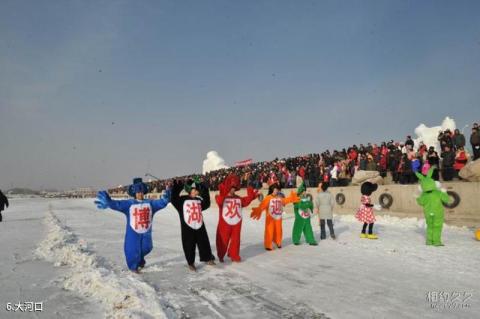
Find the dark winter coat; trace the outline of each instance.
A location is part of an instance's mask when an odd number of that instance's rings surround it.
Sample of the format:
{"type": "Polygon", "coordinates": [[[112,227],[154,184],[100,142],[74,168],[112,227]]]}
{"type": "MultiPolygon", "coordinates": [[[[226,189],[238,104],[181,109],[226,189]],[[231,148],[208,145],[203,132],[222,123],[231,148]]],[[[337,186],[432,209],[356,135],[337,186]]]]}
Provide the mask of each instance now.
{"type": "Polygon", "coordinates": [[[453,167],[453,166],[455,162],[455,154],[452,150],[448,151],[442,152],[441,156],[443,160],[442,164],[444,168],[445,167],[453,167]]]}
{"type": "Polygon", "coordinates": [[[453,142],[456,148],[463,147],[465,146],[465,136],[462,134],[458,134],[453,137],[453,142]]]}
{"type": "Polygon", "coordinates": [[[7,207],[9,206],[8,198],[0,191],[0,211],[2,211],[7,207]]]}

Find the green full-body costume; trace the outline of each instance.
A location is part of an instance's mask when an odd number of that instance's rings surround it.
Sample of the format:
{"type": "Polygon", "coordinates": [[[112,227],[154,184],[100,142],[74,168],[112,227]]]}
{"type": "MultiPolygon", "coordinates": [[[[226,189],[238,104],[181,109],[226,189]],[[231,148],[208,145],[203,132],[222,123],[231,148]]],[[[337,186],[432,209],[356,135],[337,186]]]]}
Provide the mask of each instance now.
{"type": "Polygon", "coordinates": [[[420,183],[422,191],[422,194],[417,199],[418,204],[423,207],[427,228],[426,241],[426,245],[443,246],[441,239],[442,230],[444,221],[444,210],[443,203],[450,203],[450,198],[446,192],[438,189],[435,180],[431,178],[434,168],[432,167],[424,177],[421,173],[416,173],[420,183]]]}
{"type": "Polygon", "coordinates": [[[313,212],[313,202],[305,194],[306,189],[303,181],[298,189],[297,194],[301,195],[301,200],[294,204],[294,209],[295,219],[293,229],[292,240],[295,245],[299,245],[302,233],[304,234],[307,243],[311,245],[317,245],[313,232],[310,220],[313,212]]]}

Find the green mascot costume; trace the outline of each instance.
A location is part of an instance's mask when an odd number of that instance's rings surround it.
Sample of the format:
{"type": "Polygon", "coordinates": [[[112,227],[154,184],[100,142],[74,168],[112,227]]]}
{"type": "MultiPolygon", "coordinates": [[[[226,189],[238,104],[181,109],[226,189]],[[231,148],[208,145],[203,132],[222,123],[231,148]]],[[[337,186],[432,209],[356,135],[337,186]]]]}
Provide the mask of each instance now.
{"type": "Polygon", "coordinates": [[[425,176],[417,172],[416,175],[419,180],[422,192],[420,196],[416,199],[418,204],[423,207],[427,226],[426,243],[428,245],[439,246],[443,246],[441,240],[441,236],[444,219],[444,210],[443,203],[449,203],[450,199],[446,191],[439,189],[439,186],[432,177],[435,168],[431,167],[426,176],[425,176]]]}
{"type": "Polygon", "coordinates": [[[297,194],[301,199],[300,201],[294,204],[295,222],[294,221],[292,240],[295,245],[299,245],[302,233],[304,234],[307,243],[311,245],[317,245],[317,242],[315,240],[311,224],[310,219],[313,212],[313,202],[306,195],[306,188],[303,182],[302,183],[297,190],[297,194]]]}

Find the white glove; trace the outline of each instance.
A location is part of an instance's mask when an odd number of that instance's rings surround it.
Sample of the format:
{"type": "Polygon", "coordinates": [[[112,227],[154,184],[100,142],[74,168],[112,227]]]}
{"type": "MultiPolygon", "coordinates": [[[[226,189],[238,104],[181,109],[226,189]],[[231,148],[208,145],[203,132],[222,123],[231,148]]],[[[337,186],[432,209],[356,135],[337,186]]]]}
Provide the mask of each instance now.
{"type": "Polygon", "coordinates": [[[382,210],[382,206],[379,204],[374,204],[373,208],[375,209],[373,210],[380,211],[382,210]]]}

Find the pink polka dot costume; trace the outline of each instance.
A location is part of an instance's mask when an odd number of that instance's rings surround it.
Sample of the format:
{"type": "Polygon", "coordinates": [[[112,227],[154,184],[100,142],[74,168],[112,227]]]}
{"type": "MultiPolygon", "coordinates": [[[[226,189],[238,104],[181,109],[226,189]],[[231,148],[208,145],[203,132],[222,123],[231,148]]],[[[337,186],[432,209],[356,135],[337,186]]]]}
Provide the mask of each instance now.
{"type": "Polygon", "coordinates": [[[357,211],[356,215],[354,216],[361,222],[366,223],[368,224],[373,223],[376,221],[374,213],[373,206],[369,206],[367,205],[371,205],[371,201],[370,196],[364,195],[362,195],[361,200],[361,205],[357,211]]]}

